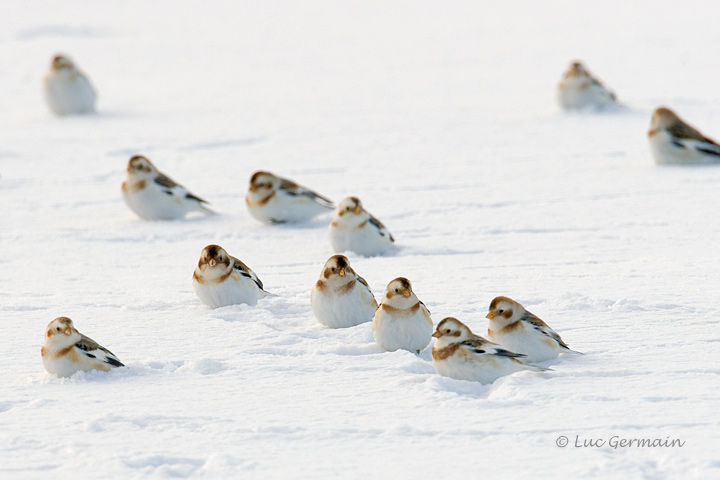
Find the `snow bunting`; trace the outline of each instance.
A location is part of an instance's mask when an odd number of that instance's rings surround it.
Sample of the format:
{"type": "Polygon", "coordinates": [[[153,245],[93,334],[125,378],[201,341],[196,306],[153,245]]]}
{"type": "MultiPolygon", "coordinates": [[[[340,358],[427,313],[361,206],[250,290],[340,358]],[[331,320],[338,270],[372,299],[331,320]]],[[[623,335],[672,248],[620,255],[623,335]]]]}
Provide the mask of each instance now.
{"type": "Polygon", "coordinates": [[[351,327],[362,323],[371,321],[378,305],[366,281],[355,272],[350,265],[346,256],[336,255],[327,260],[324,266],[319,279],[311,290],[311,307],[316,318],[322,325],[332,328],[340,328],[351,327]]]}
{"type": "Polygon", "coordinates": [[[671,109],[660,107],[654,111],[648,135],[651,152],[657,164],[687,164],[710,163],[720,163],[720,146],[713,140],[706,137],[696,129],[683,121],[671,109]]]}
{"type": "Polygon", "coordinates": [[[58,317],[48,324],[43,345],[41,351],[44,367],[50,373],[62,377],[70,376],[80,370],[95,370],[108,371],[116,367],[124,366],[114,354],[91,339],[80,333],[74,326],[72,320],[66,317],[58,317]]]}
{"type": "Polygon", "coordinates": [[[292,181],[264,171],[257,171],[251,177],[246,202],[249,212],[254,218],[263,223],[272,224],[290,222],[294,223],[307,221],[320,214],[334,208],[332,201],[292,181]]]}
{"type": "Polygon", "coordinates": [[[566,110],[577,110],[587,108],[601,108],[618,105],[615,95],[590,74],[581,62],[576,61],[570,64],[557,88],[557,95],[558,101],[561,107],[566,110]]]}
{"type": "Polygon", "coordinates": [[[433,326],[429,311],[413,292],[410,282],[406,278],[400,277],[391,281],[388,285],[380,305],[373,318],[373,335],[376,342],[384,349],[390,351],[402,349],[417,353],[425,349],[431,341],[433,326]]]}
{"type": "Polygon", "coordinates": [[[488,335],[490,339],[511,350],[526,355],[525,362],[534,363],[556,358],[562,352],[573,352],[555,331],[548,326],[544,321],[528,311],[519,303],[507,297],[499,296],[492,300],[487,317],[489,321],[488,335]]]}
{"type": "Polygon", "coordinates": [[[454,318],[448,317],[440,322],[432,336],[436,338],[432,353],[433,365],[439,375],[461,380],[476,381],[484,384],[491,383],[500,377],[520,371],[527,370],[539,372],[548,370],[528,365],[520,361],[524,355],[504,350],[500,346],[472,333],[466,325],[454,318]]]}
{"type": "Polygon", "coordinates": [[[126,179],[122,185],[122,190],[124,201],[132,211],[145,220],[167,220],[183,218],[188,212],[199,211],[209,214],[216,214],[206,206],[206,201],[192,194],[183,187],[161,172],[144,156],[136,155],[129,160],[126,179]]]}
{"type": "Polygon", "coordinates": [[[94,113],[97,94],[86,75],[77,69],[71,60],[62,55],[58,55],[53,58],[50,70],[44,78],[44,96],[49,107],[57,116],[94,113]]]}
{"type": "Polygon", "coordinates": [[[262,283],[254,272],[240,260],[231,256],[221,247],[217,245],[208,245],[203,249],[197,266],[193,274],[193,284],[195,292],[202,302],[212,308],[216,308],[236,304],[256,305],[259,299],[273,295],[265,291],[262,283]]]}
{"type": "Polygon", "coordinates": [[[364,209],[360,200],[356,197],[346,197],[335,209],[333,219],[329,228],[329,238],[335,252],[351,251],[360,255],[367,256],[380,255],[394,247],[394,238],[382,223],[364,209]]]}

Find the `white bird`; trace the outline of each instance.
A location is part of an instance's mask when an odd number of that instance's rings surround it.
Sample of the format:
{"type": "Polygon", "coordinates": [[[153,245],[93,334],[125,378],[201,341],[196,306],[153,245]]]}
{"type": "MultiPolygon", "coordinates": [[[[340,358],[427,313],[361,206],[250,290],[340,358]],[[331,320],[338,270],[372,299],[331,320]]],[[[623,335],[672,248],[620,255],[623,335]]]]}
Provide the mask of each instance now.
{"type": "Polygon", "coordinates": [[[614,93],[609,90],[598,80],[590,74],[581,62],[572,62],[557,87],[557,98],[561,107],[566,110],[578,110],[588,108],[594,108],[599,109],[614,106],[619,106],[614,93]]]}
{"type": "Polygon", "coordinates": [[[671,110],[665,107],[659,107],[653,112],[648,138],[651,152],[657,164],[697,164],[720,163],[720,146],[713,140],[704,136],[701,132],[686,123],[671,110]]]}
{"type": "Polygon", "coordinates": [[[74,326],[72,320],[66,317],[58,317],[48,324],[41,352],[44,366],[49,373],[62,377],[70,376],[81,370],[95,370],[108,371],[116,367],[124,366],[114,354],[91,339],[81,334],[74,326]]]}
{"type": "Polygon", "coordinates": [[[433,336],[436,340],[432,352],[433,365],[439,375],[459,380],[474,381],[486,384],[493,382],[500,377],[525,370],[540,372],[549,370],[524,364],[521,360],[524,355],[508,351],[493,343],[473,333],[465,324],[454,318],[449,317],[444,319],[439,323],[433,336]]]}
{"type": "Polygon", "coordinates": [[[207,214],[217,214],[206,206],[207,202],[201,198],[196,196],[161,172],[144,156],[136,155],[131,158],[128,163],[126,180],[122,183],[122,190],[123,198],[128,207],[139,216],[146,220],[169,220],[182,218],[190,212],[197,211],[207,214]]]}
{"type": "Polygon", "coordinates": [[[324,266],[319,279],[313,287],[311,293],[311,304],[312,310],[318,322],[327,327],[334,328],[343,328],[350,327],[371,321],[378,307],[376,300],[366,281],[355,272],[350,265],[346,256],[336,255],[328,259],[324,266]]]}
{"type": "Polygon", "coordinates": [[[395,241],[392,235],[381,222],[363,208],[361,201],[356,197],[346,197],[336,208],[329,229],[329,239],[335,252],[341,252],[350,251],[365,256],[381,255],[392,249],[395,241]]]}
{"type": "Polygon", "coordinates": [[[237,304],[247,304],[252,306],[256,305],[259,299],[274,295],[264,290],[263,284],[254,272],[240,260],[231,256],[221,247],[217,245],[208,245],[203,249],[197,266],[193,274],[193,286],[196,293],[202,302],[211,308],[215,308],[237,304]]]}
{"type": "Polygon", "coordinates": [[[542,320],[524,308],[521,304],[507,297],[499,296],[492,300],[487,317],[489,321],[488,336],[493,341],[512,351],[527,355],[523,360],[530,363],[536,363],[556,358],[561,352],[570,352],[579,353],[569,349],[568,345],[563,341],[559,335],[542,320]]]}
{"type": "Polygon", "coordinates": [[[379,307],[376,312],[373,319],[373,335],[376,342],[384,349],[390,351],[402,349],[417,353],[425,349],[430,344],[433,328],[433,324],[428,310],[413,292],[410,281],[400,276],[389,283],[379,307]]]}
{"type": "Polygon", "coordinates": [[[95,112],[96,92],[86,75],[77,69],[71,60],[62,55],[57,55],[53,59],[49,72],[44,76],[44,96],[49,107],[57,116],[69,115],[86,114],[95,112]]]}
{"type": "Polygon", "coordinates": [[[250,214],[257,220],[265,224],[292,223],[306,222],[316,216],[333,209],[334,205],[332,201],[313,191],[299,185],[292,181],[264,171],[257,171],[251,177],[248,192],[246,196],[246,203],[250,214]]]}

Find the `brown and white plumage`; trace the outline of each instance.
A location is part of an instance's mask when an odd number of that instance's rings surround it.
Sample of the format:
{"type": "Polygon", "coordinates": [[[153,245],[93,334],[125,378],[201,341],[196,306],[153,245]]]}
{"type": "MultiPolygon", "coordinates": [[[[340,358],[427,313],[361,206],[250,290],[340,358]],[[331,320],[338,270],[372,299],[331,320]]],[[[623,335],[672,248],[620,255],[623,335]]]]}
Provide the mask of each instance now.
{"type": "Polygon", "coordinates": [[[390,351],[402,349],[417,353],[425,349],[430,343],[432,334],[433,324],[429,311],[412,290],[411,284],[407,278],[399,277],[390,282],[386,288],[385,293],[373,319],[373,335],[376,342],[384,349],[390,351]]]}
{"type": "Polygon", "coordinates": [[[196,293],[203,303],[212,308],[216,308],[236,304],[256,305],[259,299],[274,295],[265,291],[263,284],[255,273],[239,259],[229,255],[220,245],[208,245],[203,250],[193,275],[193,286],[196,293]]]}
{"type": "Polygon", "coordinates": [[[334,251],[339,252],[350,251],[365,256],[379,255],[387,252],[393,248],[395,240],[392,235],[382,223],[364,208],[359,198],[355,197],[346,197],[336,208],[328,232],[330,241],[334,251]]]}
{"type": "Polygon", "coordinates": [[[683,121],[675,112],[665,107],[659,107],[654,111],[648,133],[649,146],[655,162],[659,164],[703,164],[720,163],[720,145],[713,140],[703,135],[700,131],[683,121]]]}
{"type": "Polygon", "coordinates": [[[525,309],[521,304],[507,297],[499,296],[491,302],[487,316],[489,320],[488,336],[491,340],[498,343],[508,349],[526,355],[525,361],[532,363],[545,361],[556,358],[561,352],[573,352],[557,333],[538,317],[525,309]]]}
{"type": "Polygon", "coordinates": [[[313,287],[311,294],[311,307],[318,322],[325,326],[332,328],[340,328],[351,327],[372,320],[378,306],[373,294],[365,279],[356,274],[346,257],[342,255],[336,255],[329,258],[324,266],[319,279],[313,287]]]}
{"type": "Polygon", "coordinates": [[[50,373],[62,377],[67,377],[81,370],[95,370],[108,371],[116,367],[124,366],[114,354],[91,339],[81,334],[74,326],[72,320],[66,317],[59,317],[50,322],[46,329],[44,342],[41,351],[44,367],[50,373]]]}
{"type": "Polygon", "coordinates": [[[163,173],[158,170],[150,160],[143,156],[135,155],[128,162],[126,179],[122,185],[123,198],[128,207],[139,216],[146,220],[169,220],[183,218],[190,212],[197,211],[207,214],[215,214],[215,212],[208,208],[205,200],[195,195],[163,173]]]}
{"type": "Polygon", "coordinates": [[[56,55],[52,61],[50,69],[44,78],[44,95],[49,108],[58,116],[94,113],[97,94],[88,77],[76,67],[68,57],[63,55],[56,55]]]}
{"type": "Polygon", "coordinates": [[[459,380],[476,381],[484,384],[491,383],[500,377],[520,371],[528,370],[537,372],[547,370],[523,363],[524,355],[509,351],[475,334],[464,324],[455,318],[449,317],[444,319],[439,323],[433,336],[436,340],[432,352],[433,364],[438,374],[459,380]]]}
{"type": "Polygon", "coordinates": [[[332,201],[321,195],[288,179],[280,177],[265,171],[257,171],[251,177],[248,192],[246,196],[246,203],[249,213],[257,220],[265,224],[292,223],[305,222],[316,216],[333,209],[334,205],[332,201]]]}
{"type": "Polygon", "coordinates": [[[601,108],[618,105],[615,94],[608,89],[586,69],[584,65],[578,61],[573,61],[564,74],[557,88],[557,98],[560,105],[563,109],[570,110],[578,110],[588,108],[601,108]]]}

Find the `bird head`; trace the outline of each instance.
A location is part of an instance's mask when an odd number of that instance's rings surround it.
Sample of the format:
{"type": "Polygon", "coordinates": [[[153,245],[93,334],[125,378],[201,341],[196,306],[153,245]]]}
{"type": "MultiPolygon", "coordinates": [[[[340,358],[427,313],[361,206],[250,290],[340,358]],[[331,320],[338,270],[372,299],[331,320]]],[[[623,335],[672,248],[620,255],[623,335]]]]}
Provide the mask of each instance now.
{"type": "Polygon", "coordinates": [[[51,69],[54,70],[66,69],[70,69],[74,68],[73,62],[70,59],[63,55],[57,54],[53,59],[51,65],[51,69]]]}
{"type": "Polygon", "coordinates": [[[202,271],[207,269],[226,268],[231,265],[230,257],[222,247],[213,244],[205,247],[202,252],[198,264],[198,268],[202,271]]]}
{"type": "Polygon", "coordinates": [[[128,173],[137,175],[146,176],[153,174],[158,172],[155,166],[151,163],[149,159],[141,155],[135,155],[129,160],[127,168],[128,173]]]}
{"type": "Polygon", "coordinates": [[[346,198],[339,203],[336,209],[336,216],[353,215],[360,215],[363,211],[362,203],[359,198],[351,196],[346,198]]]}
{"type": "Polygon", "coordinates": [[[68,346],[78,342],[81,338],[80,334],[75,328],[71,319],[66,317],[58,317],[49,323],[46,329],[45,338],[46,343],[54,344],[60,346],[68,346]]]}
{"type": "Polygon", "coordinates": [[[517,302],[507,297],[499,296],[492,300],[486,318],[502,324],[508,324],[513,322],[522,317],[526,310],[517,302]]]}
{"type": "Polygon", "coordinates": [[[269,172],[261,171],[257,171],[251,176],[249,186],[249,192],[255,192],[262,194],[270,192],[275,189],[278,179],[275,175],[269,172]]]}
{"type": "Polygon", "coordinates": [[[350,280],[354,279],[355,275],[353,270],[350,266],[347,257],[340,255],[334,255],[328,259],[323,269],[322,277],[326,279],[333,279],[346,278],[350,280]]]}
{"type": "Polygon", "coordinates": [[[670,109],[666,107],[657,107],[654,112],[651,121],[651,129],[665,128],[669,127],[678,122],[681,121],[677,114],[670,109]]]}
{"type": "Polygon", "coordinates": [[[473,335],[470,329],[463,323],[457,319],[452,317],[447,317],[438,324],[435,331],[432,336],[436,338],[436,345],[440,346],[455,343],[459,343],[470,339],[473,335]]]}

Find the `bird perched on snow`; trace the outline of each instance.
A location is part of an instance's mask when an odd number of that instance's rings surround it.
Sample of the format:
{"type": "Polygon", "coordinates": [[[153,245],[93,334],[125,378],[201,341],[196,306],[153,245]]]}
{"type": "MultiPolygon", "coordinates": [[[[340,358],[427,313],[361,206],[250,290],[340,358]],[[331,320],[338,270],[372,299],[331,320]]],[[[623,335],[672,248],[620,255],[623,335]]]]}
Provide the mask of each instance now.
{"type": "Polygon", "coordinates": [[[264,171],[257,171],[251,177],[246,202],[249,212],[254,218],[263,223],[274,224],[288,222],[292,223],[305,222],[316,216],[334,208],[333,202],[313,191],[299,185],[292,181],[264,171]]]}
{"type": "Polygon", "coordinates": [[[355,272],[350,265],[346,256],[336,255],[327,260],[324,266],[319,279],[311,290],[311,307],[316,318],[322,325],[332,328],[340,328],[351,327],[362,323],[371,321],[378,305],[371,290],[366,281],[355,272]]]}
{"type": "Polygon", "coordinates": [[[500,377],[520,371],[526,370],[539,372],[548,370],[524,364],[520,359],[524,359],[524,355],[509,351],[473,333],[465,324],[454,318],[450,317],[444,319],[439,323],[433,336],[436,340],[432,352],[433,364],[437,374],[459,380],[476,381],[484,384],[491,383],[500,377]]]}
{"type": "Polygon", "coordinates": [[[49,108],[57,115],[67,115],[86,114],[95,112],[96,92],[86,75],[77,69],[71,60],[62,55],[58,55],[53,58],[50,70],[44,78],[44,95],[49,108]]]}
{"type": "Polygon", "coordinates": [[[206,206],[207,202],[191,193],[183,187],[161,172],[144,156],[136,155],[129,160],[126,179],[122,185],[122,190],[124,201],[132,211],[145,220],[167,220],[183,218],[188,212],[198,211],[208,214],[216,214],[206,206]]]}
{"type": "Polygon", "coordinates": [[[346,197],[335,209],[333,219],[329,228],[329,238],[335,252],[351,251],[360,255],[367,256],[379,255],[385,253],[394,247],[394,239],[392,235],[381,222],[363,208],[361,201],[356,197],[346,197]]]}
{"type": "Polygon", "coordinates": [[[491,340],[496,342],[508,349],[526,355],[525,362],[534,363],[556,358],[561,352],[570,352],[579,353],[569,349],[568,345],[563,341],[559,335],[542,320],[528,311],[519,303],[507,297],[499,296],[492,300],[487,317],[489,321],[488,335],[491,340]]]}
{"type": "Polygon", "coordinates": [[[400,277],[391,281],[388,285],[380,305],[373,318],[373,335],[376,342],[384,349],[390,351],[402,349],[417,353],[425,349],[431,341],[433,326],[429,311],[413,292],[410,282],[406,278],[400,277]]]}
{"type": "Polygon", "coordinates": [[[197,266],[193,274],[193,286],[196,293],[202,302],[211,308],[215,308],[237,304],[256,305],[259,299],[274,295],[265,291],[262,283],[255,273],[239,259],[231,256],[221,247],[217,245],[208,245],[203,249],[197,266]]]}
{"type": "Polygon", "coordinates": [[[657,164],[687,164],[720,163],[720,146],[713,140],[706,137],[696,129],[683,121],[671,110],[665,107],[659,107],[654,111],[648,135],[651,152],[657,164]]]}
{"type": "Polygon", "coordinates": [[[577,61],[571,63],[557,87],[557,98],[561,107],[566,110],[576,110],[588,108],[603,108],[618,105],[617,100],[613,92],[609,90],[598,80],[589,73],[581,62],[577,61]]]}
{"type": "Polygon", "coordinates": [[[116,367],[124,366],[114,354],[91,339],[80,333],[74,326],[72,320],[66,317],[58,317],[48,324],[43,345],[41,351],[44,367],[50,373],[62,377],[67,377],[81,370],[95,370],[108,371],[116,367]]]}

